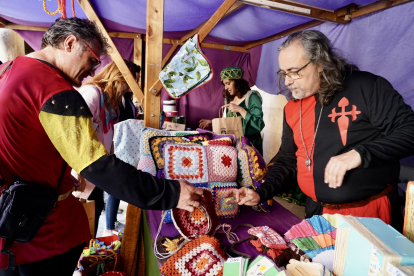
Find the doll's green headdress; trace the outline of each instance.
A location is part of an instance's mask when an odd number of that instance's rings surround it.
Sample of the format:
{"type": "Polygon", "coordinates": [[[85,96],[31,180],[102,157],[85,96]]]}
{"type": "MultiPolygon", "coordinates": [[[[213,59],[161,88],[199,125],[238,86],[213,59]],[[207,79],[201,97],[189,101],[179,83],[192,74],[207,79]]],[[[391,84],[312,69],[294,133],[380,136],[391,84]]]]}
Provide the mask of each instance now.
{"type": "Polygon", "coordinates": [[[233,67],[228,67],[222,70],[220,74],[221,78],[221,82],[222,81],[226,79],[242,79],[243,77],[244,72],[242,68],[235,66],[231,66],[233,67]]]}

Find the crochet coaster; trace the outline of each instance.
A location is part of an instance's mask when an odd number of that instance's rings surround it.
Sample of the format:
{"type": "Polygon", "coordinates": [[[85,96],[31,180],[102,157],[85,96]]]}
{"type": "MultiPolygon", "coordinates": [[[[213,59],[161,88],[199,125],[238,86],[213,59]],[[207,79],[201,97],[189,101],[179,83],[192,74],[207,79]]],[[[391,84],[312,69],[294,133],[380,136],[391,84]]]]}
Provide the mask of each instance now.
{"type": "MultiPolygon", "coordinates": [[[[165,223],[173,223],[173,221],[171,215],[171,209],[166,211],[165,210],[166,214],[164,220],[165,223]]],[[[204,189],[208,189],[209,188],[209,184],[207,183],[193,183],[194,187],[199,187],[204,189]]],[[[157,173],[162,172],[163,172],[163,170],[161,170],[157,173]]],[[[158,174],[157,175],[158,177],[158,174]]]]}
{"type": "Polygon", "coordinates": [[[239,215],[239,205],[236,203],[230,204],[226,203],[231,199],[234,199],[234,197],[229,197],[225,198],[224,195],[228,190],[233,189],[239,188],[235,182],[229,183],[225,183],[213,182],[208,184],[209,185],[213,195],[213,200],[215,208],[216,213],[219,218],[233,218],[239,215]]]}
{"type": "MultiPolygon", "coordinates": [[[[267,172],[267,168],[264,159],[247,138],[241,136],[236,143],[236,147],[238,151],[239,167],[238,178],[238,182],[240,186],[247,187],[251,187],[255,189],[260,186],[264,183],[267,172]]],[[[270,212],[271,206],[268,202],[264,202],[258,205],[261,210],[265,212],[270,212]]]]}
{"type": "Polygon", "coordinates": [[[284,249],[288,246],[287,245],[285,241],[281,235],[271,228],[267,226],[262,226],[258,227],[249,228],[248,233],[255,236],[259,238],[262,243],[267,247],[274,249],[284,249]]]}
{"type": "Polygon", "coordinates": [[[232,140],[228,137],[223,137],[225,138],[213,139],[215,140],[205,141],[201,142],[201,144],[205,146],[210,145],[217,145],[228,146],[232,146],[232,140]]]}
{"type": "Polygon", "coordinates": [[[165,175],[166,179],[181,180],[186,180],[192,183],[199,183],[208,182],[208,174],[206,153],[204,147],[200,145],[186,145],[170,144],[166,144],[164,149],[165,175]]]}
{"type": "Polygon", "coordinates": [[[212,146],[205,146],[207,157],[208,170],[209,182],[235,182],[237,178],[237,152],[236,148],[229,146],[212,146]]]}
{"type": "Polygon", "coordinates": [[[160,269],[161,273],[167,276],[188,276],[192,275],[197,276],[208,275],[210,276],[223,275],[223,266],[226,259],[227,259],[224,253],[220,248],[220,242],[215,238],[204,235],[186,244],[181,250],[180,250],[168,259],[166,263],[160,269]]]}
{"type": "Polygon", "coordinates": [[[190,213],[190,212],[185,210],[176,208],[172,209],[172,216],[173,222],[176,228],[183,237],[188,240],[198,237],[205,234],[209,234],[210,235],[215,232],[215,230],[219,223],[215,210],[211,192],[205,189],[203,195],[201,199],[201,206],[190,213]]]}

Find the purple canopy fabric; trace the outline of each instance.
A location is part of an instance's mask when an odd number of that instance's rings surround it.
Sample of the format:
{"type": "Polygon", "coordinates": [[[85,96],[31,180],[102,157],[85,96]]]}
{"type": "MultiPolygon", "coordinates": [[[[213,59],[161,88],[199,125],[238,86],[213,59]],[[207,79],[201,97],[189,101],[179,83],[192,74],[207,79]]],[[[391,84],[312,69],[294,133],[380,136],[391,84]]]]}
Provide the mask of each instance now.
{"type": "MultiPolygon", "coordinates": [[[[407,103],[414,107],[414,79],[410,75],[414,68],[414,39],[414,3],[408,3],[355,19],[346,25],[326,23],[314,28],[323,32],[330,38],[334,46],[343,52],[348,59],[359,66],[363,70],[369,71],[387,78],[403,96],[407,103]]],[[[212,119],[218,116],[218,109],[224,103],[221,94],[223,88],[219,78],[219,73],[223,68],[236,65],[244,68],[246,78],[251,85],[255,84],[268,93],[275,94],[281,93],[277,87],[278,55],[277,48],[285,39],[280,39],[252,49],[249,54],[215,49],[203,49],[212,63],[215,77],[207,84],[179,100],[177,106],[180,115],[187,115],[187,126],[195,129],[202,118],[212,119]]],[[[311,20],[305,17],[249,5],[245,6],[219,21],[204,41],[235,46],[245,45],[246,43],[267,37],[311,20]]],[[[164,37],[179,38],[209,19],[225,0],[169,0],[164,2],[164,37]]],[[[146,23],[146,0],[126,0],[122,1],[100,0],[90,0],[91,4],[107,29],[117,31],[145,33],[146,23]]],[[[59,15],[52,16],[44,13],[42,1],[24,0],[14,0],[12,1],[0,1],[0,16],[13,23],[34,26],[50,26],[59,15]]],[[[327,1],[309,0],[300,0],[299,2],[330,10],[334,10],[349,4],[365,5],[376,1],[373,0],[331,0],[327,1]]],[[[114,42],[123,57],[131,60],[133,53],[133,41],[128,39],[114,38],[114,42]]],[[[23,37],[36,51],[40,48],[41,32],[18,31],[23,37]]],[[[57,7],[57,0],[46,0],[49,11],[55,11],[57,7]]],[[[78,17],[87,18],[78,4],[75,0],[75,12],[78,17]]],[[[67,1],[67,15],[72,16],[70,1],[67,1]]],[[[164,45],[164,55],[172,45],[164,45]]],[[[163,90],[161,99],[167,99],[168,95],[163,90]]],[[[104,65],[111,60],[107,58],[103,63],[104,65]]]]}

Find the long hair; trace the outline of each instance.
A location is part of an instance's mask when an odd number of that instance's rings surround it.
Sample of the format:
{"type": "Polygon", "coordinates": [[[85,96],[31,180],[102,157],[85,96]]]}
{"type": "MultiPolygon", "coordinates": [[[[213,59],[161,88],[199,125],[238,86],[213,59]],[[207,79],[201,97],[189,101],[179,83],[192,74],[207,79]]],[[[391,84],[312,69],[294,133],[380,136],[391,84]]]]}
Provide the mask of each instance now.
{"type": "MultiPolygon", "coordinates": [[[[83,85],[94,85],[99,87],[102,91],[107,93],[109,97],[107,104],[111,104],[117,106],[121,101],[122,96],[121,93],[121,85],[126,82],[126,81],[122,74],[119,70],[114,61],[112,61],[105,66],[105,67],[101,69],[99,73],[93,77],[87,80],[83,85]]],[[[133,63],[129,61],[124,59],[124,60],[130,71],[135,78],[135,67],[133,63]]]]}
{"type": "MultiPolygon", "coordinates": [[[[344,58],[335,53],[329,39],[321,32],[314,30],[306,30],[294,33],[287,38],[287,40],[276,50],[280,51],[287,47],[293,43],[298,42],[303,48],[309,60],[314,64],[323,68],[321,75],[320,86],[318,93],[318,100],[322,107],[329,104],[336,91],[342,90],[345,88],[344,81],[347,75],[348,75],[354,70],[360,70],[356,65],[350,63],[344,58]]],[[[279,88],[281,88],[281,82],[279,78],[279,88]]]]}
{"type": "MultiPolygon", "coordinates": [[[[89,20],[74,17],[70,18],[63,18],[57,19],[53,25],[46,31],[42,38],[41,50],[48,46],[52,46],[54,48],[60,48],[60,43],[64,41],[68,36],[73,35],[78,39],[87,42],[90,46],[93,42],[97,41],[103,56],[106,54],[109,47],[107,40],[100,31],[94,22],[89,20]]],[[[87,51],[87,47],[80,43],[82,51],[87,51]]]]}
{"type": "Polygon", "coordinates": [[[248,83],[245,79],[241,78],[243,79],[229,79],[232,80],[235,82],[235,93],[234,95],[230,95],[228,91],[225,89],[223,89],[222,93],[227,102],[229,102],[233,101],[236,96],[239,98],[242,98],[249,90],[250,92],[250,87],[248,83]]]}

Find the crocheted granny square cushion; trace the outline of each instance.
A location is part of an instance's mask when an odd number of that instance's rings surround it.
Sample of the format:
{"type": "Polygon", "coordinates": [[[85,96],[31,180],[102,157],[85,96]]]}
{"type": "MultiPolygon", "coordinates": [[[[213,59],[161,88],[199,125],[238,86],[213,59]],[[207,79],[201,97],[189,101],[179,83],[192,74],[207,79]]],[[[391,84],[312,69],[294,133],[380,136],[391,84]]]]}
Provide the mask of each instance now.
{"type": "Polygon", "coordinates": [[[232,140],[230,138],[226,137],[223,138],[215,139],[214,140],[206,141],[201,142],[201,144],[205,146],[210,145],[217,145],[228,146],[232,146],[232,140]]]}
{"type": "MultiPolygon", "coordinates": [[[[164,219],[164,222],[167,223],[173,223],[173,221],[171,215],[171,209],[166,211],[166,215],[164,219]]],[[[208,189],[209,188],[209,184],[207,183],[193,183],[194,187],[199,187],[204,189],[208,189]]],[[[164,173],[163,172],[163,170],[161,170],[157,173],[157,177],[161,178],[165,178],[163,177],[159,177],[158,174],[160,172],[164,173]]],[[[164,174],[161,175],[164,176],[164,174]]]]}
{"type": "Polygon", "coordinates": [[[164,168],[164,164],[163,153],[164,147],[167,142],[173,142],[171,143],[187,141],[182,137],[168,136],[154,136],[149,139],[151,154],[155,163],[157,170],[160,170],[164,168]]]}
{"type": "Polygon", "coordinates": [[[165,276],[202,276],[207,275],[212,276],[223,275],[223,266],[226,259],[227,259],[224,253],[220,248],[220,243],[216,238],[203,235],[187,244],[175,254],[170,257],[160,270],[165,276]]]}
{"type": "MultiPolygon", "coordinates": [[[[267,172],[267,168],[264,159],[247,138],[241,136],[236,142],[236,147],[238,151],[239,166],[238,167],[238,180],[239,185],[246,187],[251,187],[255,189],[260,186],[264,183],[267,172]]],[[[258,205],[261,211],[270,212],[271,208],[271,200],[269,205],[267,201],[258,205]]]]}
{"type": "Polygon", "coordinates": [[[200,133],[210,133],[212,135],[212,139],[214,140],[222,138],[230,138],[232,142],[232,146],[233,145],[236,139],[235,135],[229,134],[217,134],[211,131],[203,129],[197,128],[197,131],[200,133]]]}
{"type": "Polygon", "coordinates": [[[185,137],[190,141],[200,143],[204,141],[207,141],[212,140],[212,136],[214,136],[210,133],[197,133],[199,134],[185,135],[185,137]]]}
{"type": "Polygon", "coordinates": [[[172,209],[172,217],[174,225],[179,232],[185,239],[189,240],[200,236],[206,234],[212,234],[215,230],[219,223],[215,210],[211,192],[205,189],[201,199],[201,206],[197,208],[192,212],[181,209],[176,208],[172,209]]]}
{"type": "Polygon", "coordinates": [[[205,150],[203,146],[199,145],[188,145],[170,144],[166,144],[164,148],[165,175],[166,179],[181,180],[187,180],[192,183],[199,183],[208,182],[208,177],[207,160],[205,150]]]}
{"type": "Polygon", "coordinates": [[[149,139],[156,136],[171,136],[170,132],[147,127],[144,127],[141,131],[140,150],[141,156],[151,156],[151,152],[150,148],[149,139]]]}
{"type": "Polygon", "coordinates": [[[239,205],[236,203],[230,204],[226,203],[231,199],[234,199],[234,197],[224,197],[224,195],[228,190],[233,189],[237,189],[238,187],[236,183],[234,182],[229,183],[211,182],[209,185],[213,195],[213,200],[215,208],[216,213],[219,218],[233,218],[239,215],[239,205]]]}
{"type": "Polygon", "coordinates": [[[270,248],[277,249],[283,249],[287,248],[287,245],[285,241],[280,234],[279,234],[274,230],[271,228],[267,226],[261,226],[259,227],[254,227],[249,229],[248,232],[250,234],[258,237],[263,244],[264,245],[270,248]]]}
{"type": "Polygon", "coordinates": [[[229,146],[212,146],[205,146],[207,157],[208,170],[209,182],[235,182],[237,178],[237,152],[236,148],[229,146]]]}

